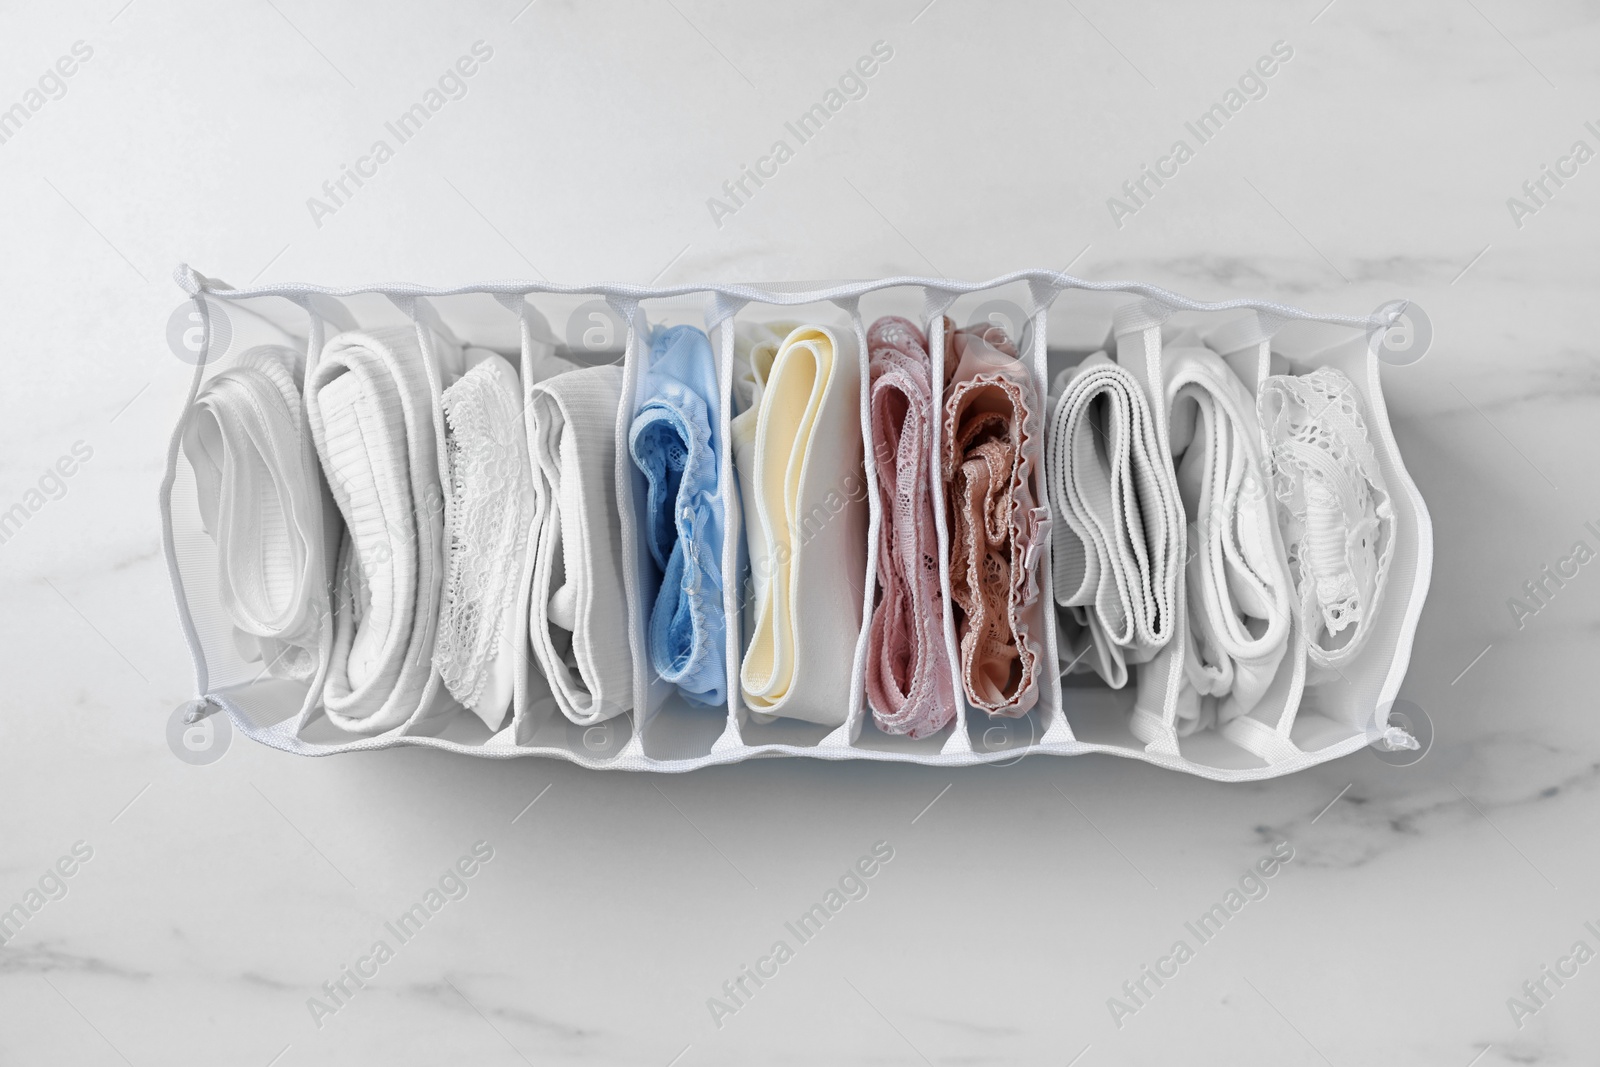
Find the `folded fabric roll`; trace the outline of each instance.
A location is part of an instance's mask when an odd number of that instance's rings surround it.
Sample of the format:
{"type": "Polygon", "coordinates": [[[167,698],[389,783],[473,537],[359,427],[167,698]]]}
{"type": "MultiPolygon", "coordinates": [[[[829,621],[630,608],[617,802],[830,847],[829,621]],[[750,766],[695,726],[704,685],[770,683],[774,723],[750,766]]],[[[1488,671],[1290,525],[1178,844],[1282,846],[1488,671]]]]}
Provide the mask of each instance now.
{"type": "MultiPolygon", "coordinates": [[[[329,719],[343,729],[372,734],[404,725],[419,710],[432,670],[443,564],[443,502],[431,390],[415,327],[395,327],[342,333],[327,344],[308,381],[306,399],[309,422],[327,480],[348,532],[341,549],[335,597],[334,642],[322,700],[329,719]]],[[[466,367],[462,349],[434,333],[431,340],[444,385],[452,384],[466,367]]]]}
{"type": "Polygon", "coordinates": [[[517,373],[504,358],[491,354],[446,390],[442,397],[452,504],[446,533],[447,561],[433,661],[452,696],[479,716],[491,730],[499,730],[513,699],[516,668],[520,660],[517,638],[518,585],[533,506],[533,492],[517,373]]]}
{"type": "Polygon", "coordinates": [[[1254,709],[1268,689],[1289,644],[1291,580],[1269,493],[1254,398],[1219,355],[1200,347],[1167,348],[1163,353],[1170,447],[1175,460],[1177,484],[1188,522],[1186,692],[1179,696],[1177,730],[1183,736],[1202,726],[1223,724],[1254,709]]]}
{"type": "Polygon", "coordinates": [[[532,564],[529,640],[537,663],[549,683],[557,707],[574,723],[587,726],[613,717],[633,707],[633,670],[628,635],[628,614],[622,575],[622,540],[616,488],[616,420],[621,394],[622,368],[601,365],[562,373],[528,386],[525,419],[534,486],[534,504],[529,535],[532,564]]]}
{"type": "Polygon", "coordinates": [[[744,407],[730,428],[745,513],[753,595],[749,603],[749,641],[740,670],[741,694],[754,719],[763,722],[779,716],[838,726],[848,718],[855,644],[860,630],[865,564],[865,492],[860,425],[859,368],[851,337],[814,325],[797,325],[780,334],[774,327],[741,325],[737,336],[739,400],[744,407]]]}
{"type": "Polygon", "coordinates": [[[247,662],[261,661],[272,676],[309,683],[314,678],[319,662],[327,600],[329,537],[333,516],[319,475],[313,445],[305,429],[300,388],[304,370],[304,354],[286,347],[267,345],[246,350],[233,366],[213,376],[201,389],[184,432],[183,449],[194,475],[202,526],[218,546],[220,600],[234,623],[236,643],[247,662]]]}
{"type": "Polygon", "coordinates": [[[648,634],[652,669],[692,703],[711,706],[726,702],[726,646],[721,563],[724,523],[723,505],[718,485],[722,448],[718,427],[719,394],[716,363],[706,334],[687,324],[653,331],[642,401],[628,434],[631,458],[646,479],[647,497],[641,522],[649,552],[661,577],[650,611],[648,634]]]}
{"type": "Polygon", "coordinates": [[[1348,377],[1332,367],[1321,367],[1304,376],[1276,375],[1263,380],[1258,399],[1259,418],[1270,448],[1271,472],[1289,564],[1296,583],[1301,618],[1314,671],[1307,679],[1309,685],[1329,680],[1359,653],[1371,631],[1382,598],[1394,550],[1395,509],[1362,415],[1360,395],[1348,377]]]}
{"type": "Polygon", "coordinates": [[[1127,664],[1147,662],[1169,642],[1174,631],[1183,516],[1167,456],[1163,456],[1146,393],[1131,372],[1098,353],[1057,377],[1053,391],[1059,394],[1051,417],[1046,470],[1051,503],[1061,522],[1054,527],[1052,566],[1055,599],[1081,627],[1079,640],[1063,649],[1063,667],[1083,661],[1116,689],[1128,683],[1127,664]]]}
{"type": "Polygon", "coordinates": [[[936,399],[926,338],[910,320],[892,316],[879,319],[868,330],[871,424],[881,516],[877,569],[880,598],[871,617],[866,666],[866,695],[877,725],[885,732],[919,738],[939,732],[955,715],[951,674],[943,627],[944,601],[939,578],[932,476],[932,434],[936,399]]]}
{"type": "Polygon", "coordinates": [[[1043,475],[1043,422],[1032,374],[1002,329],[986,325],[956,330],[946,318],[947,370],[944,397],[942,477],[946,492],[950,542],[950,578],[964,689],[968,702],[993,716],[1016,717],[1026,714],[1037,702],[1041,659],[1038,561],[1052,525],[1048,508],[1040,505],[1039,480],[1043,475]]]}

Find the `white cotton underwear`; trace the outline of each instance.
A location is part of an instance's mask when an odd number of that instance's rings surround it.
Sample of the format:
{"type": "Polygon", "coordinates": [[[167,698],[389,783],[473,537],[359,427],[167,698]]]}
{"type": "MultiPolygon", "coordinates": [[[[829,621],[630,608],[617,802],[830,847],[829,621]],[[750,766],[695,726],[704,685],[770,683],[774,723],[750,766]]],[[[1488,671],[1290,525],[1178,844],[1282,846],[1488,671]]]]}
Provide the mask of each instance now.
{"type": "Polygon", "coordinates": [[[529,600],[529,643],[560,711],[574,723],[589,726],[633,708],[633,676],[627,604],[622,579],[622,540],[616,484],[616,423],[622,383],[621,367],[601,366],[572,370],[527,385],[524,415],[533,484],[533,507],[528,539],[532,558],[529,600]]]}
{"type": "Polygon", "coordinates": [[[1148,399],[1134,374],[1098,352],[1057,377],[1051,392],[1057,398],[1048,425],[1046,479],[1049,497],[1057,519],[1052,528],[1052,577],[1056,603],[1068,609],[1081,628],[1076,641],[1059,631],[1063,669],[1082,662],[1117,689],[1128,683],[1127,664],[1146,662],[1169,642],[1174,631],[1183,514],[1166,456],[1162,454],[1148,399]]]}
{"type": "Polygon", "coordinates": [[[193,471],[201,522],[218,547],[220,598],[234,625],[236,643],[247,662],[262,662],[266,674],[302,682],[313,681],[322,654],[332,536],[336,536],[334,514],[321,481],[302,406],[303,353],[286,347],[269,345],[250,349],[204,384],[184,432],[182,449],[193,471]]]}
{"type": "Polygon", "coordinates": [[[1177,730],[1181,737],[1203,726],[1224,724],[1256,707],[1269,687],[1288,647],[1291,628],[1291,580],[1270,497],[1254,398],[1220,356],[1201,347],[1169,347],[1162,352],[1170,447],[1174,458],[1179,492],[1188,522],[1186,682],[1178,699],[1177,730]]]}
{"type": "MultiPolygon", "coordinates": [[[[405,326],[343,333],[328,342],[306,385],[309,421],[329,486],[347,527],[335,587],[334,640],[322,699],[329,720],[344,729],[369,735],[402,726],[421,711],[431,673],[443,568],[443,499],[433,394],[417,334],[428,327],[405,326]]],[[[429,332],[444,387],[464,372],[466,357],[459,346],[429,332]]]]}

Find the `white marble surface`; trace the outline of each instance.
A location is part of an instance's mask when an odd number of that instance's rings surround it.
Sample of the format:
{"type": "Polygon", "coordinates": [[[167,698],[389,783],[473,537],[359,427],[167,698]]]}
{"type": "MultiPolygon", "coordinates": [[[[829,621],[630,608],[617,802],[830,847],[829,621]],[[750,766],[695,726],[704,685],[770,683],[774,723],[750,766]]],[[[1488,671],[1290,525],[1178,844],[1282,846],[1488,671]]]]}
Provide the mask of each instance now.
{"type": "Polygon", "coordinates": [[[1334,2],[1179,5],[838,3],[807,13],[697,0],[583,7],[554,0],[402,5],[99,0],[0,11],[0,107],[8,107],[80,39],[93,55],[0,149],[0,281],[8,327],[0,405],[0,508],[19,500],[80,440],[94,455],[1,549],[0,908],[18,901],[80,840],[94,854],[0,951],[0,1061],[79,1064],[952,1063],[1589,1064],[1600,1054],[1600,962],[1588,963],[1519,1027],[1506,1002],[1600,925],[1594,653],[1600,580],[1587,566],[1519,630],[1506,601],[1600,520],[1600,477],[1590,460],[1600,387],[1592,362],[1600,162],[1589,162],[1518,228],[1505,201],[1600,123],[1592,4],[1334,2]],[[951,772],[775,760],[663,780],[411,751],[307,761],[241,742],[208,768],[175,760],[162,727],[193,686],[159,555],[155,487],[188,372],[162,342],[178,260],[228,280],[463,282],[536,273],[558,280],[807,279],[932,272],[978,277],[1072,261],[1082,276],[1144,278],[1202,298],[1269,297],[1361,315],[1394,295],[1417,299],[1439,331],[1426,360],[1384,372],[1397,435],[1436,522],[1435,576],[1404,695],[1430,713],[1439,737],[1422,763],[1394,769],[1365,752],[1277,782],[1227,787],[1098,756],[951,772]],[[1119,230],[1104,203],[1280,39],[1294,50],[1267,88],[1119,230]],[[704,203],[880,39],[895,53],[836,119],[718,229],[704,203]],[[305,203],[478,39],[494,50],[468,87],[319,228],[305,203]],[[854,902],[719,1029],[705,1005],[878,840],[895,855],[854,902]],[[495,858],[337,1014],[314,1025],[307,1002],[480,839],[495,858]],[[1106,1004],[1279,840],[1295,858],[1120,1029],[1106,1004]]]}

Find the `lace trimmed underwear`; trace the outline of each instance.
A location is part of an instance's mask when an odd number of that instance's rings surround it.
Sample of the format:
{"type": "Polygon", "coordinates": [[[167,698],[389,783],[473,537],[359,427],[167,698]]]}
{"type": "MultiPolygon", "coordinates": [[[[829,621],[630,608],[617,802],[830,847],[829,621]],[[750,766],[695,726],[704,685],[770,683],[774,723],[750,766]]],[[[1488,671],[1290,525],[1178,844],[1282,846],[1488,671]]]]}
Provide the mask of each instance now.
{"type": "Polygon", "coordinates": [[[718,481],[722,452],[716,424],[719,405],[716,365],[706,334],[690,325],[656,329],[652,335],[643,402],[635,415],[629,434],[630,457],[646,479],[647,497],[641,523],[650,555],[662,577],[647,624],[651,668],[692,703],[711,707],[726,701],[726,648],[721,561],[724,519],[718,481]]]}
{"type": "Polygon", "coordinates": [[[964,690],[969,703],[993,716],[1016,717],[1026,714],[1037,702],[1041,652],[1036,635],[1040,627],[1038,558],[1052,525],[1047,507],[1038,506],[1037,480],[1042,476],[1042,423],[1031,374],[1002,329],[991,325],[956,330],[946,318],[947,359],[944,404],[942,475],[949,519],[951,584],[964,690]]]}
{"type": "Polygon", "coordinates": [[[622,542],[616,486],[616,422],[623,378],[620,366],[596,366],[562,373],[528,386],[525,418],[534,489],[534,504],[529,535],[532,560],[529,637],[534,656],[562,713],[572,722],[589,726],[631,709],[633,677],[627,606],[622,578],[622,542]]]}
{"type": "Polygon", "coordinates": [[[1267,483],[1254,398],[1219,355],[1201,347],[1169,348],[1163,353],[1170,447],[1174,457],[1178,489],[1188,521],[1186,691],[1179,697],[1177,731],[1182,736],[1202,727],[1223,724],[1254,709],[1267,691],[1288,648],[1291,625],[1290,594],[1292,584],[1267,483]]]}
{"type": "Polygon", "coordinates": [[[304,428],[300,386],[304,368],[303,354],[282,346],[261,346],[242,353],[235,365],[215,375],[203,386],[184,432],[183,450],[193,471],[201,522],[218,547],[220,599],[234,626],[236,643],[247,662],[262,661],[267,674],[309,683],[317,671],[328,574],[328,511],[312,445],[304,428]]]}
{"type": "MultiPolygon", "coordinates": [[[[443,509],[432,394],[415,327],[396,327],[344,333],[329,341],[308,380],[306,397],[309,422],[329,486],[346,526],[336,582],[332,653],[323,696],[328,719],[343,729],[371,734],[401,726],[418,712],[432,672],[443,563],[443,509]]],[[[465,356],[459,347],[434,334],[431,341],[445,385],[465,370],[465,356]]]]}
{"type": "Polygon", "coordinates": [[[919,738],[937,733],[955,716],[952,683],[943,629],[944,601],[940,583],[931,463],[935,394],[926,338],[915,325],[901,317],[878,319],[868,331],[872,441],[882,515],[877,567],[880,598],[871,616],[866,665],[866,695],[877,724],[884,732],[919,738]]]}
{"type": "Polygon", "coordinates": [[[491,354],[442,394],[452,503],[446,539],[448,549],[434,659],[445,686],[455,699],[478,715],[492,731],[499,729],[513,700],[515,674],[520,658],[516,644],[518,584],[534,502],[517,374],[505,359],[491,354]]]}
{"type": "Polygon", "coordinates": [[[836,727],[848,718],[856,637],[860,627],[865,565],[864,500],[858,364],[854,353],[828,328],[810,325],[739,325],[735,382],[742,409],[732,422],[731,434],[745,514],[753,596],[748,603],[746,632],[751,635],[740,669],[741,693],[753,719],[761,723],[779,715],[836,727]]]}
{"type": "Polygon", "coordinates": [[[1052,562],[1054,596],[1082,628],[1075,642],[1063,632],[1063,670],[1082,660],[1114,688],[1128,683],[1127,663],[1146,662],[1169,642],[1174,630],[1183,517],[1167,457],[1162,454],[1149,402],[1137,378],[1098,352],[1056,378],[1057,399],[1050,423],[1047,479],[1051,504],[1062,521],[1054,527],[1052,562]]]}
{"type": "Polygon", "coordinates": [[[1325,366],[1305,375],[1277,375],[1263,380],[1258,399],[1259,419],[1270,448],[1271,471],[1290,568],[1296,582],[1300,615],[1312,665],[1320,669],[1307,684],[1329,680],[1358,653],[1370,634],[1384,590],[1394,551],[1394,506],[1370,439],[1354,384],[1340,371],[1325,366]]]}

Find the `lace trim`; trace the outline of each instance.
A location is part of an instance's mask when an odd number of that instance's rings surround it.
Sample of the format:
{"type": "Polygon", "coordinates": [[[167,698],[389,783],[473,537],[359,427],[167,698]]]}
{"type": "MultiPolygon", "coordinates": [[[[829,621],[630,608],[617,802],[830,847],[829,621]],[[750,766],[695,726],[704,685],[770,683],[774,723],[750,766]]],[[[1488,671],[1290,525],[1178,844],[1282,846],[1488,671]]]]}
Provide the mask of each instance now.
{"type": "Polygon", "coordinates": [[[934,393],[925,337],[916,326],[899,316],[878,319],[868,331],[871,418],[878,489],[884,519],[878,549],[879,600],[871,616],[866,671],[867,696],[877,724],[886,733],[919,739],[939,732],[955,717],[953,689],[943,631],[944,601],[941,589],[930,470],[934,393]]]}
{"type": "Polygon", "coordinates": [[[1263,431],[1270,445],[1271,470],[1291,572],[1295,580],[1313,663],[1333,670],[1354,657],[1366,641],[1379,606],[1394,551],[1394,506],[1373,450],[1354,383],[1336,369],[1324,367],[1302,376],[1278,375],[1264,380],[1258,403],[1263,431]],[[1349,630],[1341,642],[1333,639],[1349,630]]]}
{"type": "Polygon", "coordinates": [[[1041,441],[1031,379],[1003,330],[989,325],[949,332],[959,374],[968,361],[987,368],[947,387],[945,402],[943,477],[949,501],[952,591],[961,650],[964,688],[969,702],[995,716],[1016,717],[1025,714],[1036,702],[1040,650],[1020,613],[1039,596],[1035,571],[1041,536],[1048,536],[1049,511],[1035,507],[1034,469],[1041,441]]]}
{"type": "Polygon", "coordinates": [[[438,633],[433,659],[451,696],[470,709],[480,701],[501,646],[502,628],[514,605],[529,518],[532,489],[531,472],[523,455],[521,415],[517,392],[493,360],[475,367],[442,394],[452,499],[449,566],[443,586],[438,633]]]}

